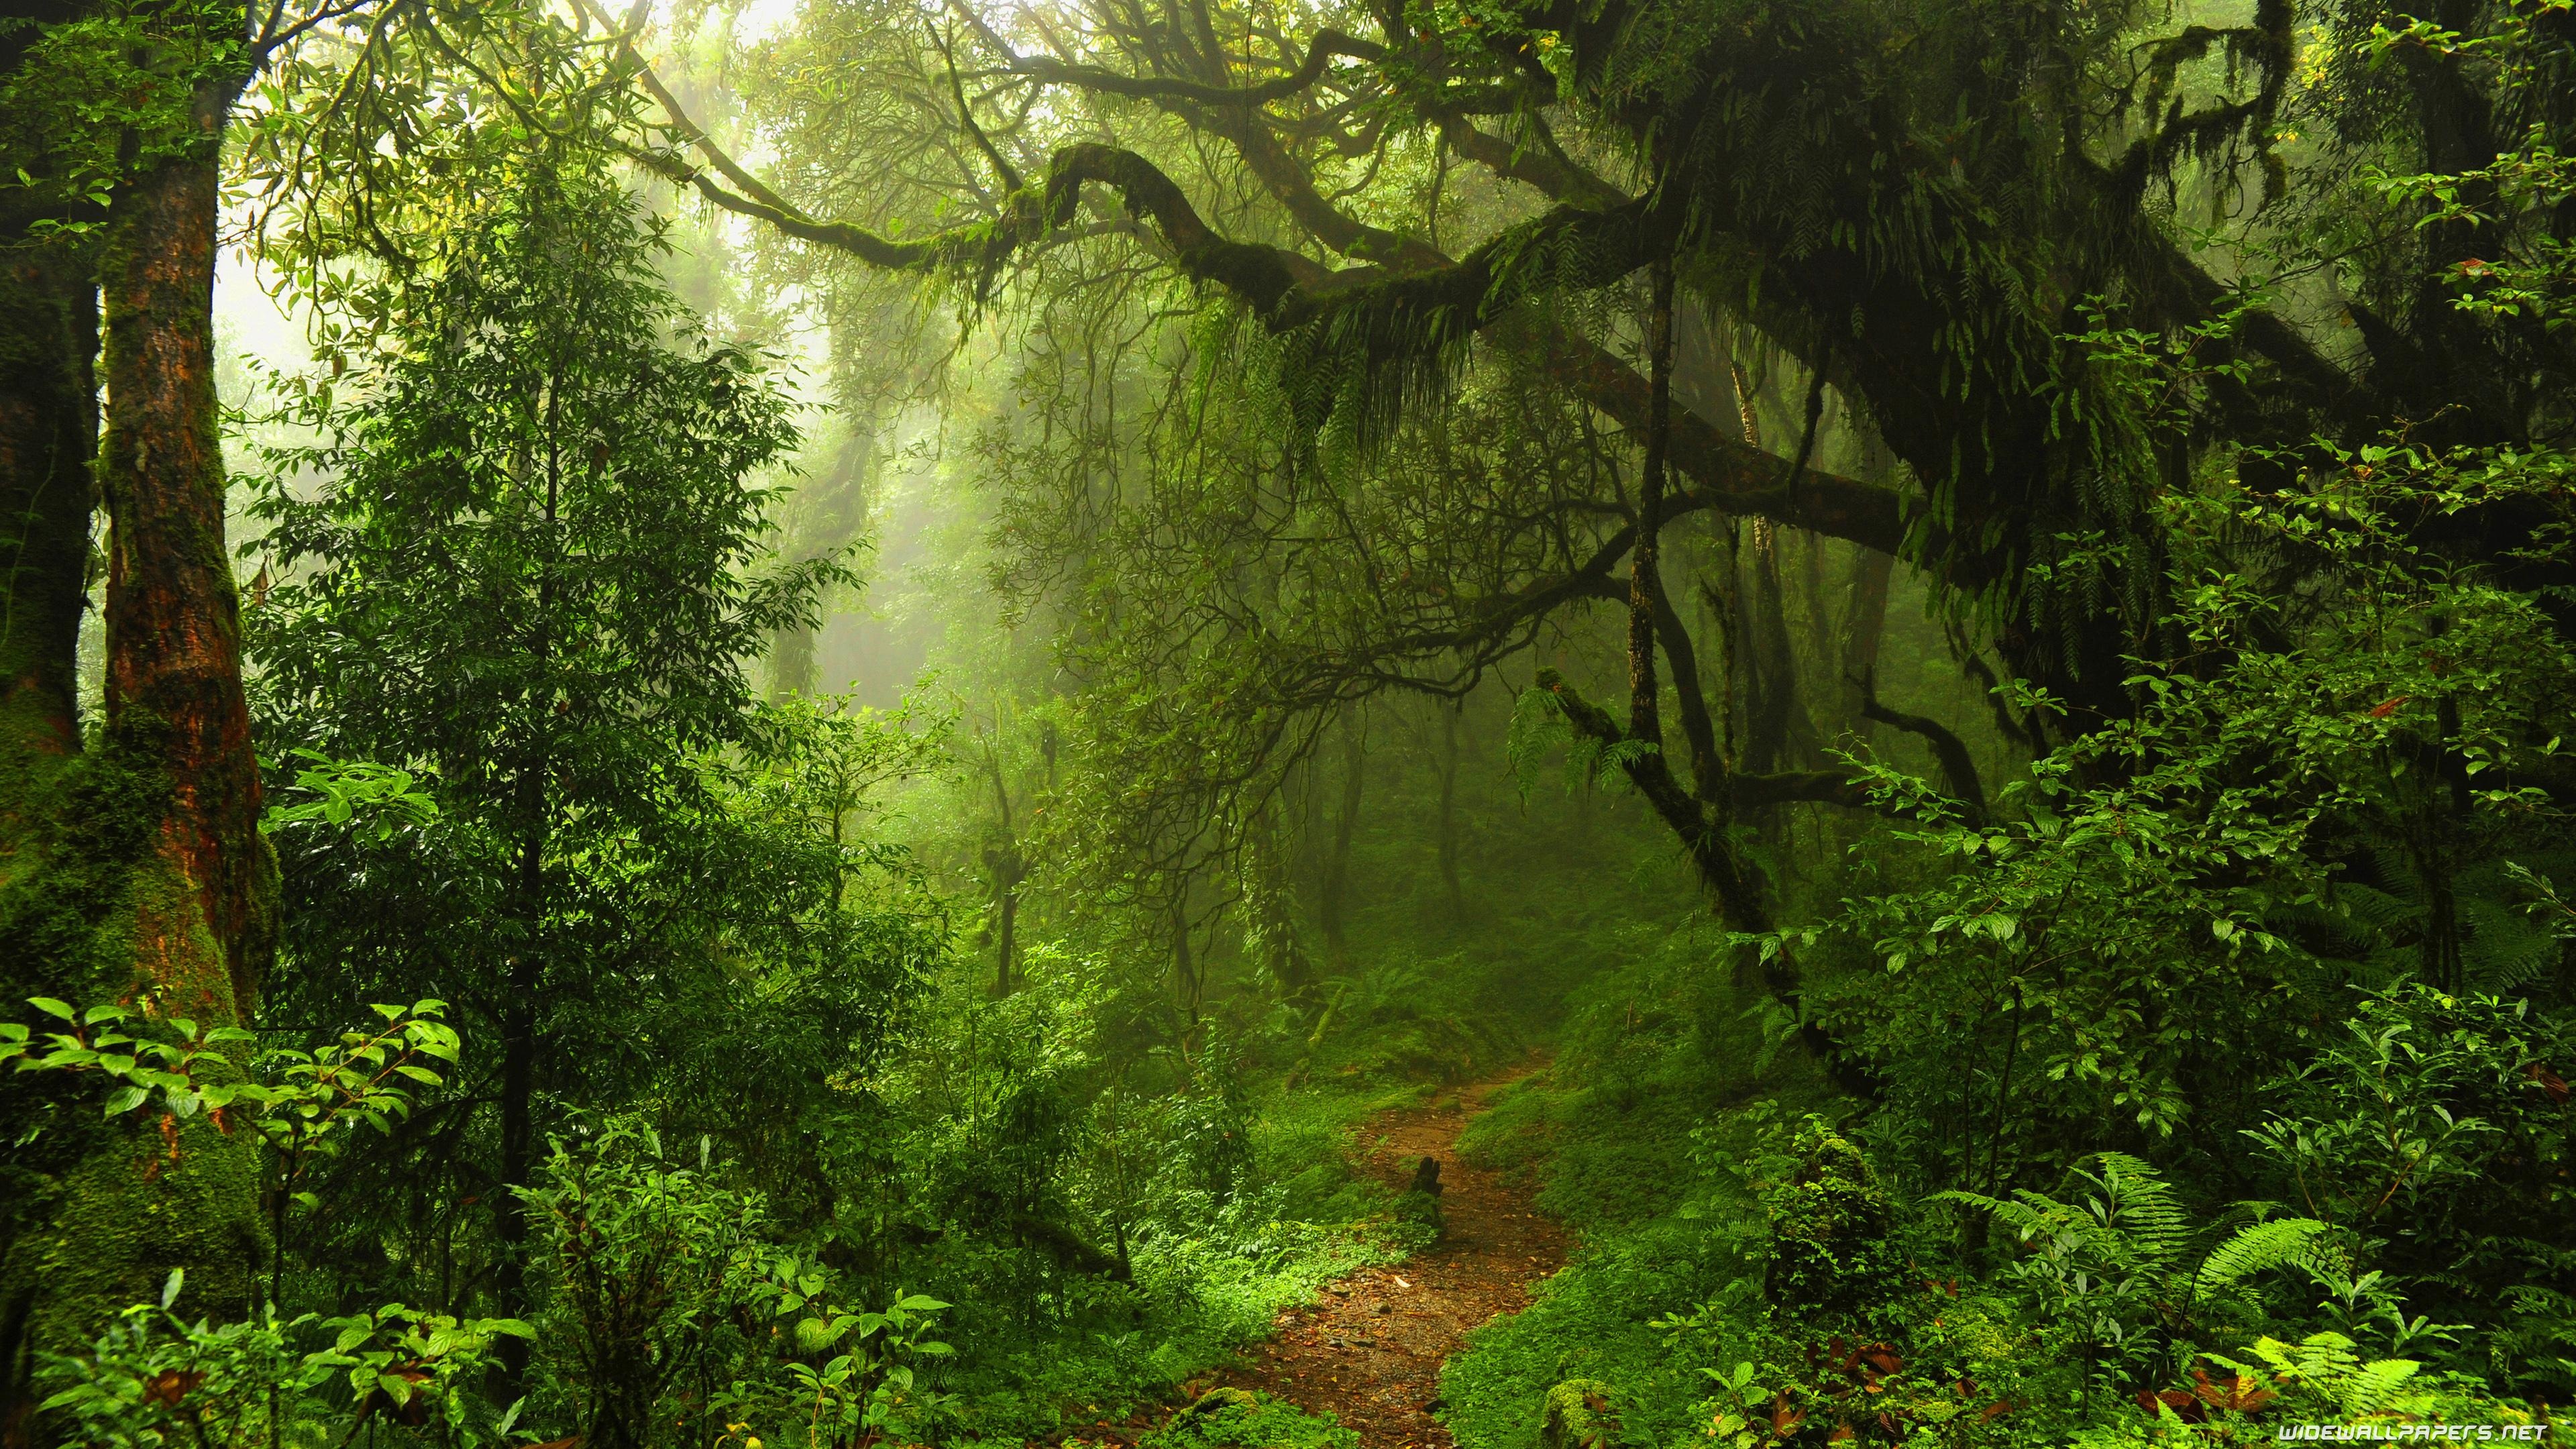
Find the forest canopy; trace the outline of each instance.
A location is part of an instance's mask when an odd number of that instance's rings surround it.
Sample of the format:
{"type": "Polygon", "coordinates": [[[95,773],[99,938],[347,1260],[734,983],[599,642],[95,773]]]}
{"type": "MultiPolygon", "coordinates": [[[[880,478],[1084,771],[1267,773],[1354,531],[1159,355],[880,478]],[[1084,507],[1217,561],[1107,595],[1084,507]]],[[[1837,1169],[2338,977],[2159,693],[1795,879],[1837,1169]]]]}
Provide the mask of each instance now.
{"type": "Polygon", "coordinates": [[[2545,1439],[2575,1386],[2576,766],[2576,4],[2568,0],[1012,0],[40,0],[0,19],[0,1402],[0,1445],[1048,1445],[1268,1449],[2247,1444],[2300,1434],[2545,1439]]]}

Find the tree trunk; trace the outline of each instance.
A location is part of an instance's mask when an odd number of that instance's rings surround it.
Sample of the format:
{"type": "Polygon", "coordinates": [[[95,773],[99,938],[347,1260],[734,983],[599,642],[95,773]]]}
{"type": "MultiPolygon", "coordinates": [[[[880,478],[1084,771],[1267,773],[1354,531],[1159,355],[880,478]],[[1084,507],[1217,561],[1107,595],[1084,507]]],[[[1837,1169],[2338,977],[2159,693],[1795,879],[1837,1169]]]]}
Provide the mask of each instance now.
{"type": "MultiPolygon", "coordinates": [[[[521,939],[509,967],[508,996],[502,1010],[503,1052],[500,1104],[500,1172],[492,1204],[500,1253],[494,1282],[499,1315],[519,1318],[527,1308],[528,1211],[517,1190],[533,1181],[535,1094],[543,1053],[541,1002],[544,992],[549,916],[545,874],[552,841],[552,806],[548,786],[554,767],[547,710],[554,702],[551,688],[537,699],[518,785],[522,835],[517,870],[521,939]]],[[[548,677],[558,590],[552,564],[564,543],[561,532],[562,473],[561,377],[548,376],[542,424],[546,450],[542,522],[546,552],[538,575],[530,648],[540,678],[548,677]]],[[[504,1337],[499,1346],[500,1401],[513,1402],[524,1393],[531,1352],[524,1339],[504,1337]]]]}
{"type": "Polygon", "coordinates": [[[1749,557],[1750,587],[1742,592],[1744,661],[1746,666],[1748,720],[1740,769],[1755,773],[1782,770],[1796,760],[1798,704],[1793,649],[1787,624],[1784,591],[1778,565],[1779,532],[1767,520],[1752,521],[1749,557]]]}
{"type": "MultiPolygon", "coordinates": [[[[98,334],[96,286],[91,272],[61,248],[25,248],[0,258],[0,992],[12,1008],[30,995],[89,996],[127,984],[93,980],[80,953],[113,900],[85,898],[80,878],[95,871],[119,883],[149,843],[148,821],[121,831],[94,831],[61,787],[77,779],[76,662],[95,491],[91,468],[98,422],[93,363],[98,334]]],[[[41,1092],[22,1076],[0,1102],[0,1139],[17,1143],[0,1169],[0,1444],[34,1443],[30,1371],[35,1349],[67,1350],[90,1328],[78,1316],[106,1304],[46,1302],[57,1255],[76,1251],[74,1183],[123,1140],[95,1111],[54,1112],[44,1096],[80,1099],[73,1091],[41,1092]],[[69,1306],[41,1337],[35,1318],[69,1306]],[[53,1132],[37,1131],[49,1114],[59,1120],[53,1132]]]]}
{"type": "MultiPolygon", "coordinates": [[[[515,1190],[531,1182],[534,1168],[534,1100],[540,1050],[538,1004],[543,989],[543,837],[534,835],[522,846],[519,889],[531,904],[523,909],[526,935],[509,967],[507,999],[500,1014],[503,1037],[499,1110],[500,1168],[491,1203],[500,1252],[494,1278],[496,1309],[501,1316],[519,1317],[527,1305],[528,1212],[515,1190]]],[[[500,1345],[498,1400],[512,1403],[524,1392],[530,1356],[523,1339],[505,1338],[500,1345]]]]}
{"type": "Polygon", "coordinates": [[[225,477],[218,436],[211,317],[217,195],[215,157],[165,165],[121,193],[104,274],[108,395],[104,483],[112,524],[106,611],[108,724],[130,736],[155,735],[174,793],[163,831],[163,854],[196,895],[196,908],[219,949],[220,973],[199,970],[174,956],[153,978],[172,1009],[247,1016],[273,935],[273,865],[257,827],[262,802],[242,681],[238,598],[225,539],[225,477]]]}
{"type": "MultiPolygon", "coordinates": [[[[828,471],[799,490],[792,502],[790,552],[801,559],[837,557],[847,552],[866,522],[873,471],[873,423],[855,419],[828,471]]],[[[814,694],[818,681],[818,627],[797,621],[773,631],[770,653],[770,698],[774,704],[792,695],[814,694]]]]}
{"type": "Polygon", "coordinates": [[[1317,1001],[1312,965],[1299,934],[1293,871],[1287,847],[1289,832],[1282,826],[1280,797],[1273,795],[1261,802],[1247,835],[1241,869],[1246,949],[1257,953],[1285,1002],[1309,1015],[1317,1001]]]}
{"type": "MultiPolygon", "coordinates": [[[[200,88],[191,112],[201,144],[119,181],[110,203],[99,260],[105,325],[106,433],[100,474],[110,518],[105,743],[43,796],[42,819],[0,874],[0,956],[73,1001],[118,1000],[207,1027],[247,1024],[274,935],[275,866],[257,829],[262,800],[242,683],[238,603],[224,536],[225,479],[218,438],[211,320],[220,126],[237,87],[220,81],[200,88]]],[[[204,1114],[183,1122],[147,1109],[100,1122],[87,1082],[55,1089],[84,1106],[13,1166],[7,1243],[0,1245],[0,1441],[38,1443],[50,1432],[30,1414],[28,1372],[41,1353],[82,1351],[121,1307],[153,1296],[172,1269],[188,1270],[182,1313],[237,1319],[255,1300],[264,1256],[257,1135],[204,1114]]],[[[86,505],[77,493],[14,519],[10,603],[29,602],[24,634],[12,607],[6,717],[17,760],[30,748],[71,749],[67,643],[87,553],[86,505]]],[[[16,255],[7,324],[11,343],[33,345],[34,369],[8,368],[9,488],[25,487],[26,445],[41,427],[48,469],[76,459],[86,437],[87,288],[31,253],[16,255]]],[[[239,1060],[217,1059],[199,1069],[213,1081],[238,1075],[239,1060]]]]}
{"type": "Polygon", "coordinates": [[[1459,726],[1464,700],[1454,705],[1438,705],[1442,723],[1442,747],[1439,762],[1439,786],[1437,828],[1438,863],[1451,922],[1462,925],[1467,919],[1460,872],[1460,845],[1456,814],[1456,786],[1460,761],[1459,726]]]}
{"type": "MultiPolygon", "coordinates": [[[[0,253],[0,785],[0,809],[14,814],[20,802],[33,800],[33,781],[23,773],[77,753],[77,637],[86,594],[90,526],[96,498],[91,462],[96,447],[97,405],[94,366],[98,337],[97,286],[70,246],[54,245],[0,253]]],[[[9,820],[0,816],[0,839],[8,838],[9,820]]]]}
{"type": "Polygon", "coordinates": [[[1007,996],[1015,990],[1016,915],[1019,902],[1018,890],[1028,874],[1016,837],[1009,792],[997,742],[986,742],[986,763],[995,794],[999,838],[983,850],[984,863],[992,878],[997,908],[997,965],[994,990],[996,997],[1007,996]]]}
{"type": "Polygon", "coordinates": [[[1364,787],[1365,716],[1356,706],[1344,719],[1341,732],[1341,793],[1331,846],[1324,869],[1319,896],[1318,925],[1335,963],[1347,962],[1346,927],[1349,868],[1364,787]]]}
{"type": "Polygon", "coordinates": [[[800,621],[773,630],[769,659],[771,676],[769,698],[773,704],[783,703],[791,697],[813,694],[815,685],[817,628],[800,621]]]}
{"type": "Polygon", "coordinates": [[[1875,671],[1883,638],[1894,560],[1891,555],[1865,548],[1856,550],[1849,587],[1850,596],[1842,629],[1840,683],[1844,706],[1841,727],[1866,735],[1871,723],[1863,716],[1864,695],[1875,671]]]}
{"type": "Polygon", "coordinates": [[[1174,937],[1173,951],[1175,1000],[1186,1020],[1185,1045],[1194,1041],[1199,1022],[1202,999],[1202,984],[1200,968],[1192,949],[1192,927],[1188,907],[1190,893],[1188,881],[1184,880],[1177,887],[1172,910],[1174,937]]]}
{"type": "Polygon", "coordinates": [[[1015,990],[1016,980],[1014,975],[1016,918],[1018,904],[1017,885],[1015,881],[1001,889],[997,929],[998,960],[995,992],[996,996],[1007,996],[1015,990]]]}

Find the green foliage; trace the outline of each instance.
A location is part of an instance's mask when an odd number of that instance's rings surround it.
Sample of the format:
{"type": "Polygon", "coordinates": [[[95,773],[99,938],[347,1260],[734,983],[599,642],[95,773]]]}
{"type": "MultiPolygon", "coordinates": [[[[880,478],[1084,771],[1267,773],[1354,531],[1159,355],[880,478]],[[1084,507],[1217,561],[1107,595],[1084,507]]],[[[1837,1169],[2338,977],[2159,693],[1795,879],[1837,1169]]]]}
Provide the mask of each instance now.
{"type": "Polygon", "coordinates": [[[1593,789],[1625,780],[1624,767],[1658,748],[1645,740],[1621,740],[1607,743],[1576,731],[1566,716],[1557,687],[1562,677],[1543,670],[1534,686],[1515,695],[1506,750],[1513,777],[1525,794],[1534,786],[1549,754],[1562,750],[1568,788],[1593,789]]]}
{"type": "Polygon", "coordinates": [[[102,1109],[108,1117],[143,1110],[156,1091],[161,1095],[161,1110],[184,1120],[202,1110],[219,1113],[243,1090],[236,1085],[200,1083],[195,1068],[210,1055],[229,1067],[219,1050],[229,1044],[255,1040],[251,1031],[229,1026],[204,1027],[186,1018],[172,1018],[162,1030],[133,1009],[110,1003],[79,1010],[55,998],[37,997],[28,1002],[65,1029],[45,1032],[41,1044],[25,1023],[0,1023],[0,1061],[12,1061],[16,1071],[45,1070],[97,1074],[115,1086],[102,1109]]]}
{"type": "MultiPolygon", "coordinates": [[[[430,1438],[575,1431],[600,1446],[1058,1435],[1075,1412],[1163,1393],[1323,1280],[1420,1245],[1437,1214],[1353,1169],[1345,1128],[1552,1044],[1463,1145],[1537,1181],[1586,1249],[1526,1314],[1486,1327],[1447,1380],[1469,1449],[1524,1443],[2221,1443],[2288,1412],[2423,1421],[2575,1376],[2562,733],[2576,698],[2566,626],[2569,69],[2563,4],[2471,7],[2438,23],[2376,8],[1493,1],[1284,18],[1091,7],[959,11],[815,2],[758,51],[671,35],[677,89],[729,131],[748,75],[781,193],[723,164],[698,176],[695,124],[632,86],[645,49],[590,10],[426,2],[332,16],[282,59],[239,131],[259,239],[288,295],[311,304],[317,366],[276,380],[256,511],[273,584],[245,628],[290,915],[263,1022],[436,995],[336,1045],[231,1070],[253,1043],[86,976],[146,816],[115,808],[89,837],[1,847],[0,949],[54,1023],[6,1029],[16,1148],[73,1152],[155,1114],[200,1136],[256,1120],[276,1166],[270,1295],[283,1303],[436,1303],[259,1328],[133,1316],[57,1409],[104,1437],[241,1437],[260,1384],[314,1425],[430,1438]],[[945,633],[953,706],[751,696],[748,672],[776,640],[812,642],[857,511],[829,537],[781,534],[795,409],[742,314],[683,307],[661,180],[790,227],[813,254],[763,255],[709,295],[791,282],[825,322],[854,434],[936,397],[911,457],[954,444],[885,515],[933,585],[880,579],[866,652],[945,633]],[[1577,685],[1626,677],[1622,598],[1644,432],[1630,278],[1680,273],[1689,478],[1660,540],[1666,718],[1682,723],[1696,780],[1663,824],[1597,787],[1687,755],[1573,729],[1577,685]],[[1938,736],[1914,716],[1827,708],[1873,661],[2041,681],[1954,692],[1995,799],[1952,803],[1892,762],[1938,736]],[[967,279],[984,334],[965,337],[935,395],[887,339],[884,291],[832,271],[824,247],[967,279]],[[1739,850],[1784,929],[1740,949],[1693,925],[1689,882],[1640,842],[1739,850]],[[473,1382],[503,1329],[458,1316],[522,1302],[546,1331],[523,1415],[473,1382]],[[1745,805],[1738,770],[1902,823],[1745,805]],[[1011,174],[1069,141],[1093,193],[1011,174]],[[1905,558],[1855,560],[1773,525],[1811,521],[1905,558]],[[1811,382],[1798,462],[1782,476],[1780,396],[1811,382]]],[[[235,15],[106,7],[44,30],[0,84],[11,235],[77,230],[124,169],[218,144],[181,110],[240,61],[235,15]]],[[[1347,1445],[1283,1405],[1220,1397],[1174,1421],[1157,1447],[1347,1445]]]]}
{"type": "Polygon", "coordinates": [[[1781,1179],[1767,1184],[1762,1195],[1770,1229],[1764,1292],[1775,1303],[1821,1325],[1850,1317],[1867,1318],[1887,1291],[1903,1280],[1903,1264],[1892,1238],[1893,1209],[1859,1149],[1824,1121],[1812,1119],[1800,1128],[1792,1149],[1797,1165],[1781,1179]]]}
{"type": "Polygon", "coordinates": [[[118,185],[172,159],[203,157],[210,145],[208,93],[228,97],[248,76],[252,58],[242,10],[221,0],[194,0],[178,5],[118,3],[85,6],[41,24],[35,15],[12,16],[10,26],[34,31],[0,82],[0,196],[0,215],[9,219],[12,238],[49,240],[96,231],[118,185]]]}
{"type": "Polygon", "coordinates": [[[1356,1449],[1360,1437],[1330,1418],[1310,1414],[1289,1403],[1252,1391],[1221,1388],[1209,1391],[1138,1442],[1148,1449],[1356,1449]]]}
{"type": "Polygon", "coordinates": [[[486,135],[454,137],[458,204],[406,239],[420,250],[335,317],[374,328],[366,346],[278,385],[285,409],[253,510],[270,528],[255,545],[279,579],[249,628],[264,741],[294,767],[274,826],[289,916],[271,1012],[284,1019],[350,993],[442,987],[464,1016],[464,1078],[507,1086],[431,1094],[393,1162],[334,1164],[333,1185],[383,1209],[311,1223],[325,1253],[380,1260],[387,1235],[409,1243],[377,1291],[415,1295],[459,1280],[509,1298],[519,1188],[535,1165],[532,1144],[569,1110],[629,1108],[665,1090],[662,1125],[762,1151],[827,1127],[835,1074],[864,1068],[901,1004],[948,949],[943,913],[865,808],[864,794],[917,771],[936,749],[936,729],[754,698],[744,671],[778,629],[811,623],[819,591],[848,577],[836,556],[775,565],[768,552],[775,461],[793,440],[789,406],[756,353],[717,339],[655,273],[666,232],[594,155],[520,134],[489,112],[486,135]]]}
{"type": "Polygon", "coordinates": [[[2104,1153],[2095,1172],[2077,1168],[2069,1176],[2086,1194],[2071,1202],[2023,1188],[2007,1201],[1952,1191],[1938,1198],[1982,1209],[2011,1231],[2024,1251],[2008,1268],[2005,1279],[2030,1296],[2038,1320],[2093,1373],[2113,1382],[2163,1381],[2190,1363],[2211,1321],[2233,1305],[2247,1279],[2310,1255],[2326,1225],[2313,1219],[2281,1218],[2249,1223],[2204,1249],[2194,1244],[2201,1234],[2169,1184],[2148,1164],[2123,1154],[2104,1153]]]}
{"type": "Polygon", "coordinates": [[[2365,997],[2345,1024],[2345,1035],[2267,1087],[2270,1114],[2246,1133],[2268,1161],[2277,1190],[2336,1227],[2345,1252],[2318,1272],[2335,1328],[2398,1353],[2422,1337],[2415,1350],[2513,1382],[2563,1382],[2558,1348],[2568,1201],[2561,1188],[2571,1113],[2550,1063],[2568,1055],[2564,1021],[2521,1001],[2449,996],[2416,983],[2365,997]],[[2492,1334],[2474,1345],[2451,1341],[2451,1328],[2431,1327],[2434,1316],[2490,1325],[2492,1334]],[[2423,1310],[2410,1318],[2399,1303],[2415,1298],[2423,1310]]]}
{"type": "Polygon", "coordinates": [[[269,829],[292,831],[295,827],[316,824],[332,828],[347,827],[364,815],[378,843],[387,840],[398,830],[432,824],[438,812],[434,795],[416,787],[423,783],[412,772],[367,761],[337,761],[308,749],[294,748],[287,755],[307,762],[269,811],[265,823],[269,829]]]}
{"type": "Polygon", "coordinates": [[[538,1362],[540,1385],[524,1417],[532,1424],[572,1425],[586,1443],[629,1446],[711,1442],[728,1434],[843,1447],[883,1434],[918,1440],[957,1418],[956,1401],[935,1388],[926,1370],[954,1350],[931,1335],[932,1320],[950,1306],[923,1294],[897,1292],[882,1311],[853,1308],[846,1279],[787,1236],[758,1193],[733,1185],[705,1137],[690,1162],[669,1156],[658,1133],[633,1118],[614,1118],[557,1142],[537,1182],[521,1194],[539,1220],[545,1282],[538,1362]]]}
{"type": "Polygon", "coordinates": [[[444,1003],[429,999],[406,1007],[376,1004],[379,1027],[342,1033],[339,1044],[310,1049],[279,1045],[253,1055],[247,1078],[219,1048],[257,1038],[241,1028],[204,1028],[182,1017],[158,1021],[114,1003],[77,1010],[53,998],[32,998],[30,1004],[66,1028],[44,1033],[42,1048],[24,1023],[0,1023],[0,1062],[15,1061],[14,1070],[96,1074],[114,1087],[102,1109],[107,1117],[154,1111],[181,1122],[202,1112],[224,1133],[243,1120],[257,1129],[270,1151],[273,1202],[281,1219],[288,1200],[311,1210],[321,1203],[300,1185],[314,1160],[338,1152],[346,1135],[363,1126],[385,1135],[410,1114],[417,1088],[441,1086],[443,1077],[425,1062],[455,1063],[460,1052],[457,1034],[443,1023],[444,1003]]]}
{"type": "MultiPolygon", "coordinates": [[[[785,1316],[807,1314],[796,1323],[795,1343],[803,1353],[831,1355],[818,1365],[801,1362],[786,1363],[787,1382],[772,1397],[790,1422],[801,1415],[809,1442],[826,1436],[835,1444],[858,1442],[873,1434],[912,1441],[958,1417],[955,1397],[938,1393],[919,1379],[918,1363],[955,1352],[949,1344],[929,1337],[936,1315],[952,1306],[923,1294],[899,1294],[883,1312],[848,1312],[804,1296],[815,1280],[811,1274],[799,1274],[793,1285],[779,1284],[765,1305],[785,1316]]],[[[759,1401],[738,1392],[719,1401],[730,1411],[759,1401]]]]}
{"type": "MultiPolygon", "coordinates": [[[[2177,655],[2133,664],[2139,711],[2060,746],[2006,792],[2013,819],[1893,832],[1939,865],[1935,883],[1855,897],[1838,927],[1876,960],[1838,970],[1814,993],[1815,1010],[1881,1066],[1917,1137],[1906,1148],[1990,1182],[2066,1156],[2104,1118],[2136,1124],[2132,1144],[2150,1150],[2181,1132],[2255,1125],[2229,1116],[2287,1034],[2309,1036],[2316,1016],[2343,1010],[2336,978],[2370,978],[2349,961],[2351,935],[2301,930],[2299,921],[2367,922],[2378,895],[2344,888],[2352,860],[2402,856],[2444,903],[2403,938],[2426,984],[2456,991],[2480,935],[2467,901],[2474,861],[2504,861],[2542,845],[2552,811],[2523,779],[2556,768],[2556,731],[2576,670],[2535,596],[2497,587],[2409,542],[2406,520],[2520,486],[2409,451],[2377,449],[2301,498],[2264,500],[2236,491],[2173,502],[2177,655]],[[2343,591],[2327,609],[2225,562],[2269,550],[2335,570],[2343,591]],[[1949,1044],[1967,1042],[1964,1072],[1949,1044]]],[[[2056,709],[2047,698],[2021,695],[2009,706],[2056,709]]],[[[1910,799],[1904,784],[1882,772],[1881,790],[1910,799]]]]}
{"type": "Polygon", "coordinates": [[[666,1420],[663,1397],[675,1382],[703,1375],[739,1270],[761,1226],[757,1204],[664,1160],[659,1136],[640,1124],[621,1120],[606,1124],[575,1151],[558,1139],[538,1183],[522,1190],[552,1264],[548,1344],[565,1382],[580,1386],[577,1419],[586,1442],[635,1449],[649,1442],[654,1424],[666,1420]]]}
{"type": "Polygon", "coordinates": [[[60,1415],[77,1443],[111,1449],[253,1449],[253,1445],[344,1445],[369,1426],[387,1422],[428,1429],[443,1443],[465,1449],[508,1442],[515,1409],[493,1421],[472,1391],[492,1365],[496,1339],[532,1336],[529,1325],[509,1320],[465,1320],[392,1305],[354,1316],[324,1320],[310,1314],[283,1324],[274,1316],[219,1325],[173,1312],[185,1275],[174,1270],[157,1304],[134,1304],[105,1332],[88,1358],[57,1357],[42,1372],[43,1412],[60,1415]],[[319,1336],[329,1346],[298,1351],[295,1340],[319,1336]]]}
{"type": "Polygon", "coordinates": [[[2390,1208],[2422,1229],[2435,1203],[2485,1170],[2501,1147],[2480,1141],[2504,1130],[2495,1122],[2460,1110],[2469,1102],[2529,1103],[2542,1090],[2529,1069],[2548,1055],[2548,1041],[2523,1034],[2547,1025],[2528,1021],[2528,1003],[2506,1006],[2492,997],[2458,1001],[2418,984],[2369,998],[2345,1025],[2347,1037],[2323,1049],[2269,1098],[2286,1106],[2249,1134],[2289,1175],[2311,1213],[2356,1231],[2367,1230],[2390,1208]]]}

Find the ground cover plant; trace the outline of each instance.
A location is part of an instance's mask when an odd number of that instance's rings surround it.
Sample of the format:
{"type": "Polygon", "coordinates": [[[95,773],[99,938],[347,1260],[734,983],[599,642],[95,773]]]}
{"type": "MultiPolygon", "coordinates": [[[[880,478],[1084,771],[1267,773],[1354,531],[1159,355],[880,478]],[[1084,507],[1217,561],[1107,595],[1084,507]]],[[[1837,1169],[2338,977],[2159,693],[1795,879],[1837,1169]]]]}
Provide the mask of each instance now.
{"type": "Polygon", "coordinates": [[[705,0],[610,9],[588,0],[43,0],[0,29],[0,1445],[1083,1446],[1087,1449],[1772,1449],[1825,1444],[2146,1446],[2368,1437],[2548,1442],[2576,1390],[2576,776],[2575,7],[2566,0],[1392,0],[1285,7],[1246,0],[705,0]]]}

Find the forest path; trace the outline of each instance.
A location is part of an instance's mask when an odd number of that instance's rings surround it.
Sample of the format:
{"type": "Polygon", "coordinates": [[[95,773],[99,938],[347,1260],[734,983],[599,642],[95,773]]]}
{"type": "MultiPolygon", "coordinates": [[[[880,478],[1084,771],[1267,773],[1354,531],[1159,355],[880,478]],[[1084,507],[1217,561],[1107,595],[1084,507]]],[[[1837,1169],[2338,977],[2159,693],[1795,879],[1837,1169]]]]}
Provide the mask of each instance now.
{"type": "Polygon", "coordinates": [[[1360,1434],[1363,1449],[1453,1449],[1449,1431],[1433,1417],[1441,1368],[1469,1330],[1527,1305],[1534,1284],[1564,1266],[1571,1235],[1533,1208],[1529,1187],[1457,1161],[1456,1140],[1494,1092],[1543,1068],[1536,1060],[1462,1087],[1442,1089],[1428,1106],[1383,1112],[1359,1129],[1365,1168],[1402,1192],[1425,1155],[1440,1162],[1442,1236],[1401,1265],[1364,1269],[1325,1287],[1319,1304],[1289,1311],[1276,1320],[1277,1335],[1252,1349],[1250,1365],[1219,1375],[1218,1383],[1265,1392],[1314,1413],[1334,1415],[1360,1434]]]}

